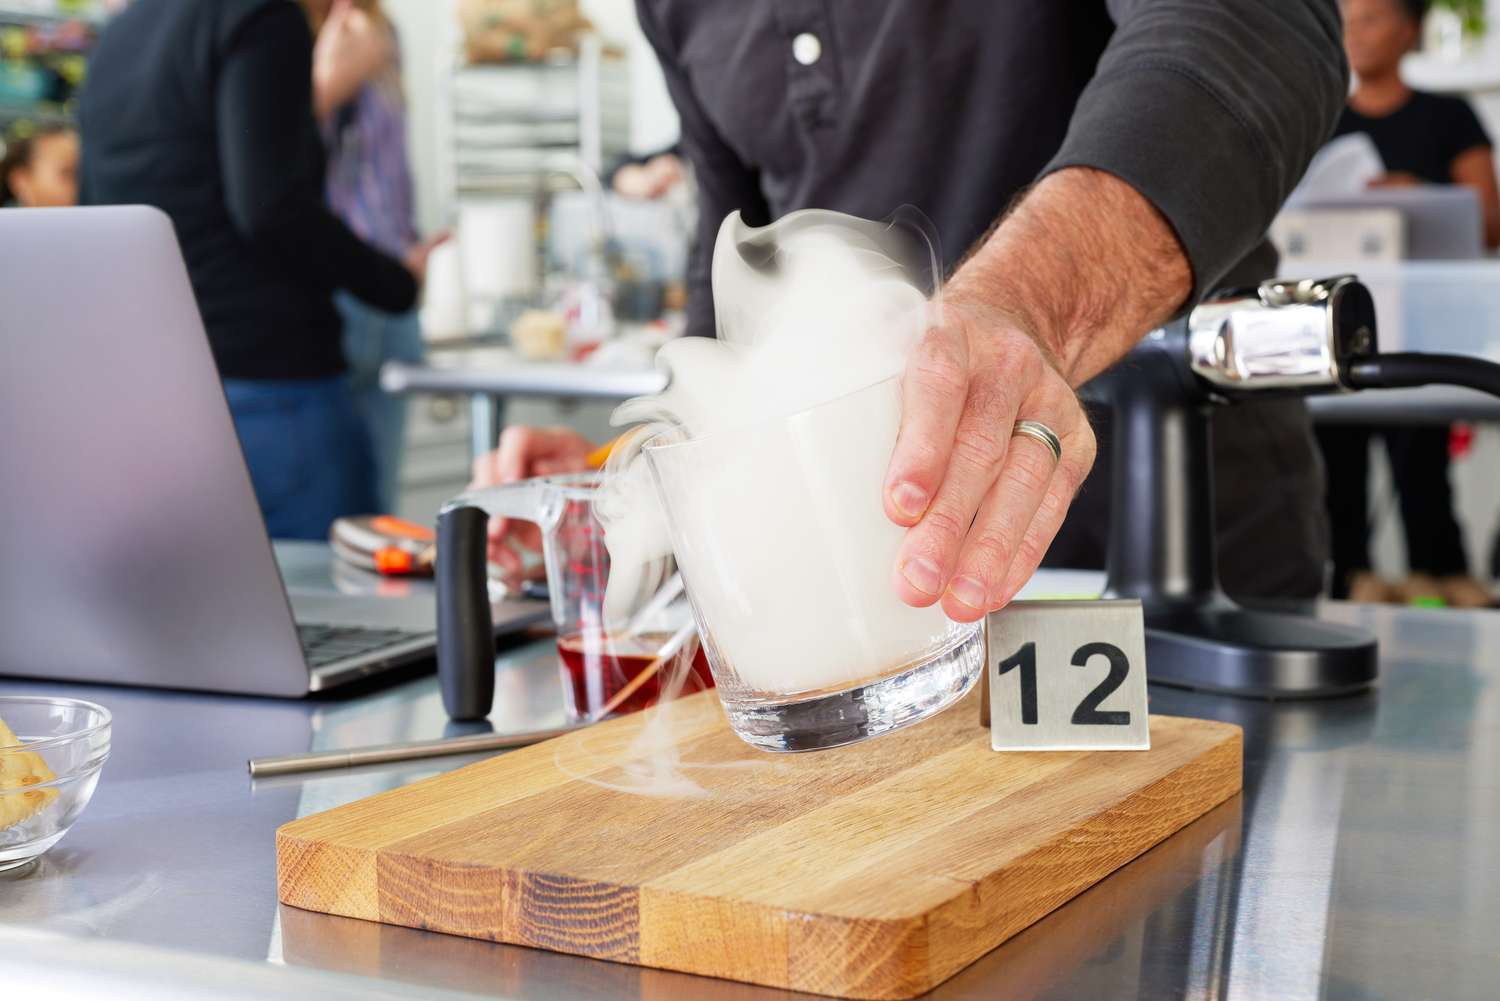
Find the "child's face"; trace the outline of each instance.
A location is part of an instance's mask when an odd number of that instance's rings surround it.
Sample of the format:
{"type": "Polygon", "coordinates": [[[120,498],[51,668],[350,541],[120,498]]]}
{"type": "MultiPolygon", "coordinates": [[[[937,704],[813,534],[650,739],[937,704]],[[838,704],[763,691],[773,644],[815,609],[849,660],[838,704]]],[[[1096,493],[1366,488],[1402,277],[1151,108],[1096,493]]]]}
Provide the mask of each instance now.
{"type": "Polygon", "coordinates": [[[79,143],[77,135],[71,131],[42,136],[34,141],[28,164],[14,168],[8,182],[19,204],[25,207],[63,207],[75,205],[78,199],[77,176],[79,157],[79,143]]]}

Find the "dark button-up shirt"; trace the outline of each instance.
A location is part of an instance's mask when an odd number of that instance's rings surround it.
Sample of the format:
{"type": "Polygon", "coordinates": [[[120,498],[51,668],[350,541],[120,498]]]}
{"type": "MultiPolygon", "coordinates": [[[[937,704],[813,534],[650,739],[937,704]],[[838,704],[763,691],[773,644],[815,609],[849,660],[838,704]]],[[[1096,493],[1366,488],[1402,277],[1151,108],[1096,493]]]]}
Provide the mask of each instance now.
{"type": "MultiPolygon", "coordinates": [[[[1143,193],[1174,227],[1194,270],[1194,299],[1216,286],[1266,278],[1276,265],[1265,229],[1337,119],[1348,85],[1337,0],[636,0],[643,29],[656,50],[682,121],[682,147],[696,174],[701,204],[700,230],[689,268],[689,331],[715,332],[709,277],[714,238],[724,215],[739,209],[748,223],[761,225],[792,210],[818,206],[877,220],[910,203],[934,220],[946,268],[952,268],[1026,186],[1053,169],[1083,165],[1113,173],[1143,193]]],[[[1226,588],[1239,597],[1311,595],[1320,591],[1327,544],[1321,473],[1305,409],[1298,401],[1267,401],[1224,410],[1214,429],[1220,567],[1226,588]]],[[[1047,558],[1063,566],[1101,566],[1106,538],[1109,462],[1099,462],[1047,558]]]]}
{"type": "Polygon", "coordinates": [[[1197,294],[1216,286],[1259,247],[1262,272],[1273,258],[1262,242],[1268,223],[1336,121],[1347,88],[1337,0],[643,0],[637,0],[642,27],[661,59],[669,89],[681,116],[683,149],[695,169],[703,213],[690,276],[690,330],[713,332],[708,263],[722,217],[738,208],[749,224],[763,224],[792,210],[814,206],[882,219],[904,204],[915,205],[936,223],[945,260],[951,268],[1026,186],[1050,170],[1080,164],[1121,176],[1157,206],[1174,227],[1193,265],[1197,294]]]}

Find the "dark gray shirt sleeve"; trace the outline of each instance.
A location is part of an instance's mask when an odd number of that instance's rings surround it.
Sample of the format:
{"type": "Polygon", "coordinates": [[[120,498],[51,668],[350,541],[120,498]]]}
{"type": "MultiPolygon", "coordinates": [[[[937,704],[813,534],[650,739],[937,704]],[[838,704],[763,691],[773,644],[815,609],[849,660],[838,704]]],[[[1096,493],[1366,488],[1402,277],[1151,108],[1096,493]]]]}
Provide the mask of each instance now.
{"type": "Polygon", "coordinates": [[[1108,0],[1117,28],[1073,115],[1064,144],[1042,175],[1070,166],[1094,167],[1120,177],[1153,203],[1175,229],[1194,271],[1193,302],[1218,285],[1231,268],[1256,248],[1281,205],[1332,130],[1346,97],[1348,80],[1337,0],[1108,0]]]}

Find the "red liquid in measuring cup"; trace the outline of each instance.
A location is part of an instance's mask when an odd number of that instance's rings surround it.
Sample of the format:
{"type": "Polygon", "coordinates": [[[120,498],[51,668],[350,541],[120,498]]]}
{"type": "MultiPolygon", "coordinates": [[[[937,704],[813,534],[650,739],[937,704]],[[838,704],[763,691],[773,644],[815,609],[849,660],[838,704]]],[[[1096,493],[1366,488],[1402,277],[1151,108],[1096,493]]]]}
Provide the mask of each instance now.
{"type": "MultiPolygon", "coordinates": [[[[598,634],[574,634],[557,640],[564,682],[571,693],[573,712],[580,717],[593,715],[603,708],[618,691],[655,660],[658,652],[671,636],[668,632],[642,634],[635,637],[604,637],[598,634]]],[[[617,713],[634,712],[654,704],[660,696],[662,683],[670,677],[674,663],[663,664],[656,675],[646,681],[616,709],[617,713]]],[[[698,643],[691,666],[678,694],[685,695],[711,688],[714,684],[702,645],[698,643]]]]}

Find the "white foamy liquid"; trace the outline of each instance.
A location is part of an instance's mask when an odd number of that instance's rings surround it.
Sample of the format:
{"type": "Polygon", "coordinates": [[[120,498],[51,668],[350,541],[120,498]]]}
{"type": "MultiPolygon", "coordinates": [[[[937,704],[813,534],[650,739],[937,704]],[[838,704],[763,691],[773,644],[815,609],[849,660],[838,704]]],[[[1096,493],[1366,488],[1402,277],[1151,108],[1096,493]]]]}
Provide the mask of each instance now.
{"type": "MultiPolygon", "coordinates": [[[[774,268],[756,269],[743,262],[735,244],[747,232],[735,215],[724,221],[716,247],[712,278],[720,339],[689,338],[669,344],[658,358],[671,372],[669,388],[658,396],[633,400],[619,407],[614,421],[675,429],[688,441],[652,453],[677,537],[676,555],[696,608],[741,685],[759,692],[788,694],[838,687],[882,673],[909,661],[943,636],[948,624],[940,610],[908,608],[894,594],[890,576],[904,531],[884,517],[883,482],[900,420],[899,372],[928,320],[927,300],[908,274],[870,238],[871,224],[826,212],[827,224],[795,227],[780,241],[774,268]]],[[[598,506],[612,565],[605,611],[612,620],[625,616],[644,588],[632,568],[672,551],[672,541],[644,455],[625,448],[611,464],[598,506]]]]}

